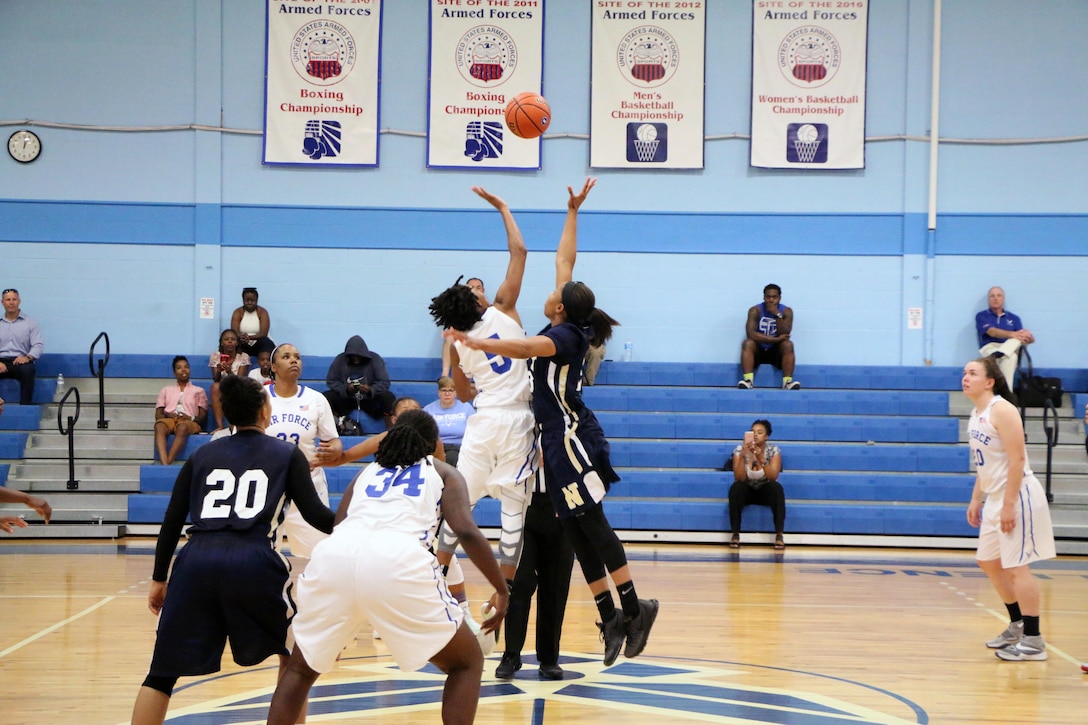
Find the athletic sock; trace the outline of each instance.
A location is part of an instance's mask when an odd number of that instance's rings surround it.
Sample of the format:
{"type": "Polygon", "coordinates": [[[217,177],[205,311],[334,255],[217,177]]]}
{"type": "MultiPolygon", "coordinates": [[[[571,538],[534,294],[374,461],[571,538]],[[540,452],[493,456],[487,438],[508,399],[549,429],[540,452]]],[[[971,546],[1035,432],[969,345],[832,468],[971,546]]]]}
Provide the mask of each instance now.
{"type": "Polygon", "coordinates": [[[1024,628],[1024,636],[1040,636],[1040,616],[1030,616],[1026,615],[1023,616],[1024,628]]]}
{"type": "Polygon", "coordinates": [[[743,377],[743,379],[749,382],[753,382],[754,380],[754,372],[750,373],[744,373],[742,377],[743,377]]]}
{"type": "Polygon", "coordinates": [[[783,376],[782,381],[783,386],[785,386],[789,384],[792,380],[792,376],[783,376]]]}
{"type": "Polygon", "coordinates": [[[611,592],[606,590],[600,594],[595,596],[594,600],[600,614],[602,623],[607,623],[612,617],[615,611],[615,604],[611,592]]]}
{"type": "Polygon", "coordinates": [[[1010,618],[1010,622],[1021,621],[1022,617],[1018,601],[1005,604],[1010,618]]]}
{"type": "Polygon", "coordinates": [[[629,619],[639,616],[640,611],[639,603],[633,582],[628,582],[617,587],[620,598],[622,608],[625,616],[629,619]]]}

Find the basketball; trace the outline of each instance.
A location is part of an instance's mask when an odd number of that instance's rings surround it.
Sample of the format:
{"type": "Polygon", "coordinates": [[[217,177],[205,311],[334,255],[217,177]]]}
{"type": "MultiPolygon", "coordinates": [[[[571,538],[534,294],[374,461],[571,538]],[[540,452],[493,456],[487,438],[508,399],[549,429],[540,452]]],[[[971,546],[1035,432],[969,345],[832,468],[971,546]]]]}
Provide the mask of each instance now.
{"type": "Polygon", "coordinates": [[[524,92],[515,96],[506,106],[505,115],[506,124],[512,133],[520,138],[531,139],[541,136],[547,129],[551,120],[551,113],[549,104],[542,96],[533,92],[524,92]]]}

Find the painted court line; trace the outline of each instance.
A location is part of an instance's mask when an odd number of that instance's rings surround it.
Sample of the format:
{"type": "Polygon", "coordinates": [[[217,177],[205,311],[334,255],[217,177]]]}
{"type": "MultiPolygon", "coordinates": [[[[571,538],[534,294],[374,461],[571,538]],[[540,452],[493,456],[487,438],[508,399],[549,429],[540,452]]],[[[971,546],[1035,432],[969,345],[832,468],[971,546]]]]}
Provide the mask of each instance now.
{"type": "Polygon", "coordinates": [[[83,611],[49,627],[0,652],[0,659],[41,638],[86,615],[113,601],[115,597],[111,596],[103,599],[83,611]]]}

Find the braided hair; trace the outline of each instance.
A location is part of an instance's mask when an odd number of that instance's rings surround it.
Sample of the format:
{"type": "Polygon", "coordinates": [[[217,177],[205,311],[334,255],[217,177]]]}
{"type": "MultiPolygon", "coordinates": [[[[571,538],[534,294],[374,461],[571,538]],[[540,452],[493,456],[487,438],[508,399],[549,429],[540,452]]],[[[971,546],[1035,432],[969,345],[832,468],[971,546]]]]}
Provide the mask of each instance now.
{"type": "Polygon", "coordinates": [[[256,423],[260,411],[267,399],[262,385],[252,378],[234,375],[224,377],[220,384],[221,401],[223,413],[230,422],[236,426],[248,426],[256,423]]]}
{"type": "Polygon", "coordinates": [[[461,276],[454,284],[432,299],[429,308],[430,313],[437,326],[444,329],[450,328],[463,332],[470,330],[482,317],[477,296],[468,286],[461,284],[461,276]]]}
{"type": "Polygon", "coordinates": [[[389,468],[410,466],[434,451],[438,438],[437,424],[429,414],[422,410],[410,410],[398,415],[396,423],[388,432],[381,442],[374,458],[382,467],[389,468]]]}

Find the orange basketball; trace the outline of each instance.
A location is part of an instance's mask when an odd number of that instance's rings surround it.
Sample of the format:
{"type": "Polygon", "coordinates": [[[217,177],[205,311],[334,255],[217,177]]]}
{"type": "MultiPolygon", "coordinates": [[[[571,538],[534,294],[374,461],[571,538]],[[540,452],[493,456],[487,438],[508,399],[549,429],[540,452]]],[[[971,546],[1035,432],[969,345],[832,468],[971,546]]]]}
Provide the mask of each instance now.
{"type": "Polygon", "coordinates": [[[549,104],[542,96],[533,92],[524,92],[515,96],[507,105],[505,111],[506,124],[514,135],[521,138],[530,139],[540,137],[547,129],[551,120],[551,113],[549,104]]]}

